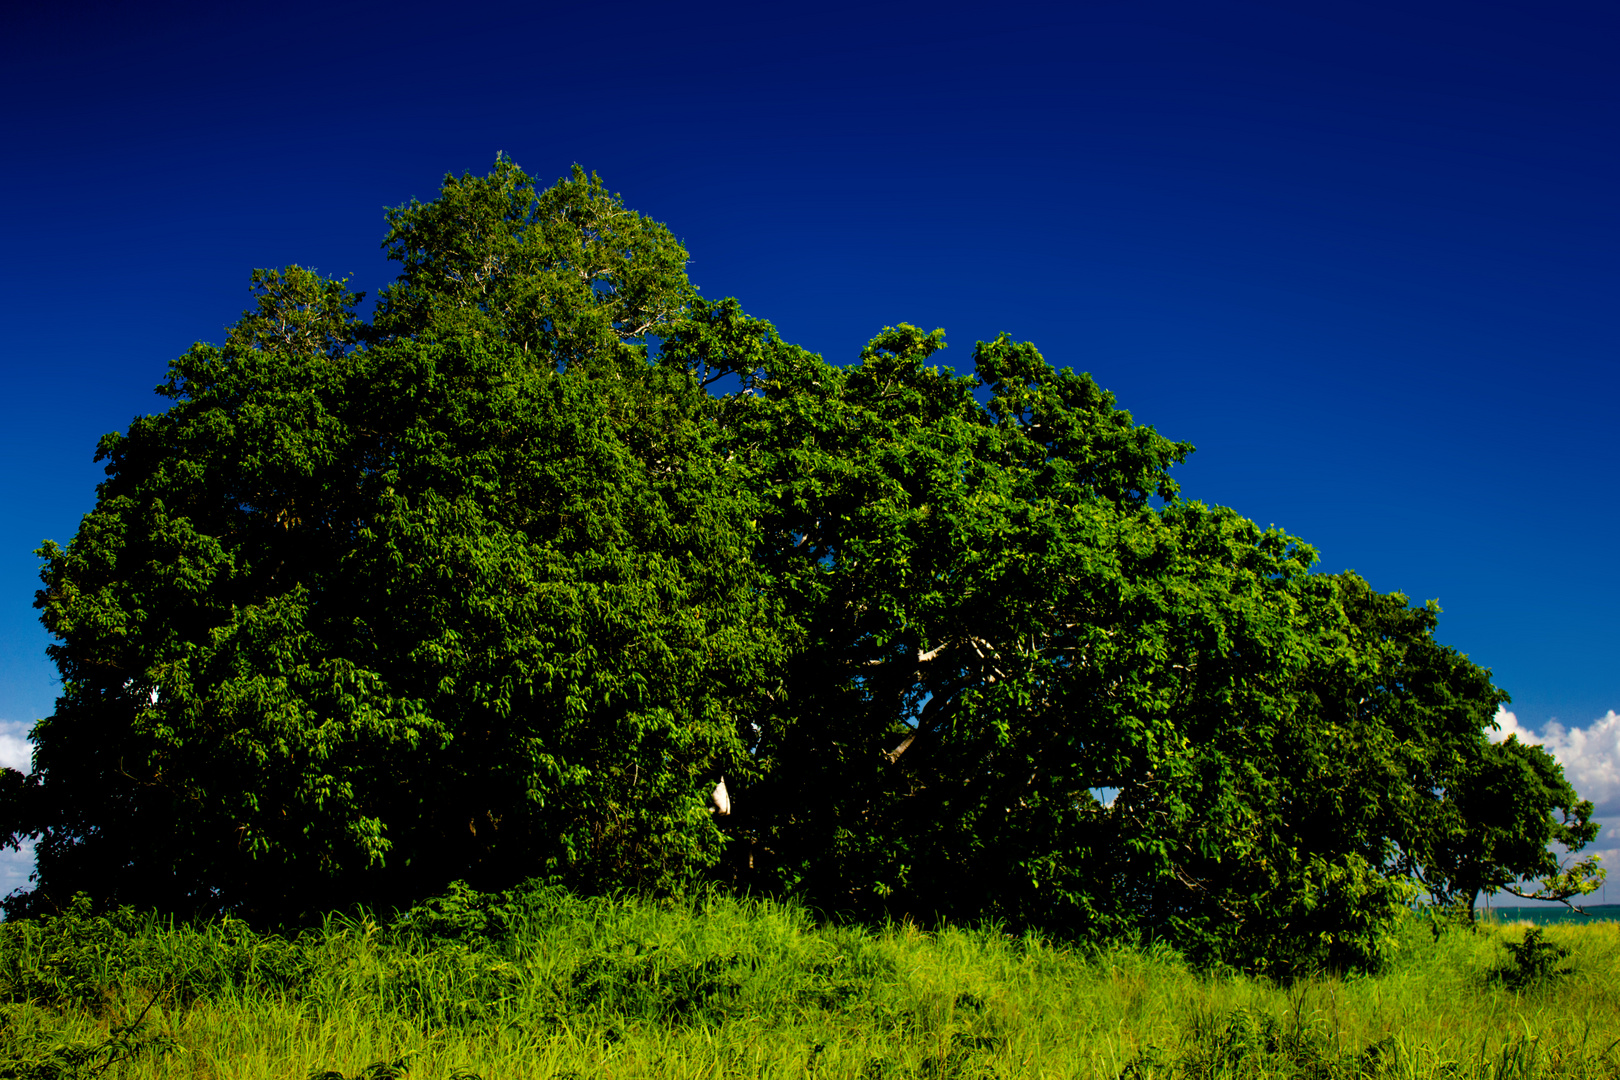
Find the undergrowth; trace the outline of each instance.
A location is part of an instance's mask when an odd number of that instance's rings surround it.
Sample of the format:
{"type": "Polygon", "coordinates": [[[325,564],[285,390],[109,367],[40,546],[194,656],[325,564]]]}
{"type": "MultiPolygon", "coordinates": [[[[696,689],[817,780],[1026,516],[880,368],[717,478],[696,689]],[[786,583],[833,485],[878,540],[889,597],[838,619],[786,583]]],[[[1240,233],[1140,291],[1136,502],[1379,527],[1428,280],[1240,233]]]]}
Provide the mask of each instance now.
{"type": "Polygon", "coordinates": [[[1620,1078],[1620,927],[1609,923],[1546,929],[1442,927],[1418,913],[1407,922],[1396,958],[1376,976],[1319,976],[1281,985],[1232,973],[1197,972],[1167,948],[1077,948],[984,928],[863,927],[822,923],[792,904],[708,896],[679,901],[583,898],[539,888],[492,896],[459,888],[397,917],[335,916],[294,936],[260,934],[236,919],[182,925],[127,911],[96,914],[82,903],[61,916],[0,924],[0,1080],[145,1077],[323,1080],[490,1080],[516,1078],[850,1077],[864,1080],[1074,1077],[1144,1080],[1240,1078],[1620,1078]]]}

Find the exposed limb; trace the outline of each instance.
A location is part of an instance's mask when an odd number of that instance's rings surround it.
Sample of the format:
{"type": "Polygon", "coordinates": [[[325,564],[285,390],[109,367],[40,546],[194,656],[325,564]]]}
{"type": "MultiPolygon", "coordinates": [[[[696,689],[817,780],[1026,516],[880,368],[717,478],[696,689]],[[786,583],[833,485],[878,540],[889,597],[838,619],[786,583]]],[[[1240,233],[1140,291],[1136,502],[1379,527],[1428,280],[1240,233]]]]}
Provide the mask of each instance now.
{"type": "Polygon", "coordinates": [[[1527,891],[1512,885],[1501,886],[1501,891],[1522,899],[1560,902],[1575,911],[1583,910],[1570,902],[1573,898],[1588,895],[1598,889],[1604,882],[1607,871],[1599,866],[1602,857],[1593,855],[1579,861],[1573,866],[1559,874],[1549,876],[1540,880],[1538,889],[1527,891]]]}
{"type": "Polygon", "coordinates": [[[971,635],[966,639],[983,662],[984,661],[996,675],[988,681],[1007,680],[1007,675],[991,661],[1000,659],[999,653],[992,644],[981,638],[971,635]]]}
{"type": "Polygon", "coordinates": [[[1240,925],[1244,920],[1242,914],[1231,907],[1217,895],[1211,891],[1205,883],[1189,875],[1178,865],[1172,863],[1170,868],[1177,881],[1185,887],[1207,897],[1227,916],[1240,925]]]}
{"type": "Polygon", "coordinates": [[[889,764],[895,764],[899,759],[914,743],[919,733],[915,728],[901,743],[892,750],[887,752],[883,755],[889,764]]]}
{"type": "Polygon", "coordinates": [[[882,755],[890,765],[896,763],[905,752],[914,745],[919,737],[937,731],[941,725],[941,720],[952,712],[960,692],[970,684],[965,679],[952,687],[933,695],[918,717],[915,727],[898,746],[882,755]]]}

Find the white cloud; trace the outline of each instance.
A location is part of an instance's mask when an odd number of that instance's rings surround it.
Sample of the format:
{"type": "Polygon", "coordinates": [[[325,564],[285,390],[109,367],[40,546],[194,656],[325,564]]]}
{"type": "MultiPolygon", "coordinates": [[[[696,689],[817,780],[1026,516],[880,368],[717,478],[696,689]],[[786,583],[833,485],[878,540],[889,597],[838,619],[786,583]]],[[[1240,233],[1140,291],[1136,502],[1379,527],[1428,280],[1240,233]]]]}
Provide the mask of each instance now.
{"type": "Polygon", "coordinates": [[[33,745],[27,738],[30,725],[17,721],[0,721],[0,767],[12,768],[25,773],[31,772],[33,745]]]}
{"type": "Polygon", "coordinates": [[[1511,735],[1516,735],[1520,742],[1540,744],[1541,740],[1536,736],[1532,730],[1524,727],[1520,724],[1515,714],[1499,707],[1495,719],[1498,729],[1487,734],[1491,742],[1503,742],[1511,735]]]}
{"type": "Polygon", "coordinates": [[[34,841],[24,840],[18,850],[0,849],[0,899],[20,888],[32,888],[28,878],[35,868],[34,841]]]}
{"type": "Polygon", "coordinates": [[[1565,774],[1581,797],[1592,801],[1598,808],[1600,817],[1612,817],[1620,808],[1620,716],[1613,709],[1584,727],[1567,727],[1555,720],[1547,723],[1540,733],[1523,726],[1512,712],[1500,709],[1496,717],[1500,729],[1490,734],[1493,741],[1502,741],[1510,734],[1518,735],[1519,741],[1543,746],[1563,767],[1565,774]]]}
{"type": "MultiPolygon", "coordinates": [[[[31,772],[33,744],[27,738],[31,725],[21,721],[0,720],[0,767],[13,768],[25,773],[31,772]]],[[[34,845],[32,841],[24,841],[18,850],[0,849],[0,899],[17,889],[32,887],[28,877],[35,869],[34,845]]]]}

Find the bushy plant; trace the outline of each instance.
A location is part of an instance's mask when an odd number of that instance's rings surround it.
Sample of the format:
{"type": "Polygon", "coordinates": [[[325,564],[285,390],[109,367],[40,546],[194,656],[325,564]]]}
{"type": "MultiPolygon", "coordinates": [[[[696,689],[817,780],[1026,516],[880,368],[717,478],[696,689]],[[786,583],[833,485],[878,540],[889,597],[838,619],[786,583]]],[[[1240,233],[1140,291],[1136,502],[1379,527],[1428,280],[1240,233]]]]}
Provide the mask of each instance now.
{"type": "Polygon", "coordinates": [[[1487,978],[1517,992],[1537,987],[1553,979],[1570,974],[1571,969],[1559,966],[1570,956],[1570,949],[1545,939],[1543,929],[1538,926],[1527,926],[1519,942],[1504,940],[1502,944],[1509,954],[1510,963],[1491,970],[1487,978]]]}

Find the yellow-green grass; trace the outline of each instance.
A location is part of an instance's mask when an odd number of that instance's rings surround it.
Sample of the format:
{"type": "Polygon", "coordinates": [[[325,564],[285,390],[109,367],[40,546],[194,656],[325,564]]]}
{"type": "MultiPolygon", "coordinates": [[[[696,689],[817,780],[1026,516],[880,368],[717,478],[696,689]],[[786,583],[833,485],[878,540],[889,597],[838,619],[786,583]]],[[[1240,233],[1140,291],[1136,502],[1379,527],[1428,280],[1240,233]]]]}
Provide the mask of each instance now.
{"type": "Polygon", "coordinates": [[[9,997],[0,1032],[0,1078],[93,1076],[302,1079],[314,1075],[431,1078],[675,1077],[1620,1077],[1620,923],[1547,927],[1545,939],[1568,949],[1567,972],[1517,987],[1492,972],[1514,968],[1504,943],[1522,940],[1522,925],[1448,930],[1436,936],[1422,915],[1409,919],[1392,962],[1376,976],[1319,976],[1283,986],[1233,973],[1196,972],[1168,948],[1071,948],[987,929],[866,928],[819,923],[793,904],[713,898],[689,901],[583,900],[545,892],[502,908],[503,926],[451,911],[448,918],[391,928],[369,917],[335,918],[291,941],[253,934],[238,922],[172,926],[148,918],[109,922],[81,916],[53,924],[0,927],[0,983],[9,997]]]}

